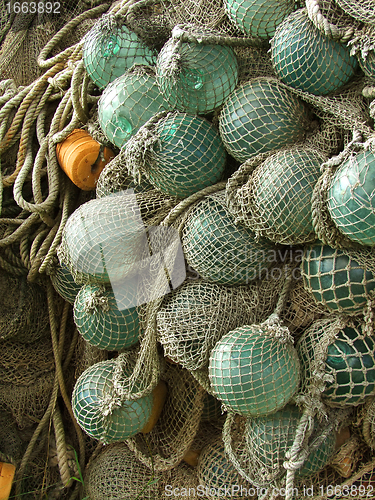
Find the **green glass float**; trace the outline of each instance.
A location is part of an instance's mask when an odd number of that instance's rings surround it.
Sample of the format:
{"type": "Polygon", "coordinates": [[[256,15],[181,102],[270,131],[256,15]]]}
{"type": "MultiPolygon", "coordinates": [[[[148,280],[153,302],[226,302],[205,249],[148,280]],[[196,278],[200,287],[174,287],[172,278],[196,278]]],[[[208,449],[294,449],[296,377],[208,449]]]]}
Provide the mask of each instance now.
{"type": "Polygon", "coordinates": [[[361,244],[371,246],[375,245],[375,155],[370,151],[363,151],[347,159],[335,173],[328,190],[327,205],[331,217],[338,229],[343,233],[351,240],[361,244]]]}
{"type": "Polygon", "coordinates": [[[203,117],[181,113],[177,113],[169,116],[157,124],[156,135],[158,139],[151,152],[151,159],[146,168],[146,174],[150,183],[169,195],[184,198],[202,189],[219,181],[223,174],[226,162],[226,153],[218,132],[212,124],[203,117]]]}
{"type": "Polygon", "coordinates": [[[294,10],[296,3],[292,0],[226,0],[225,5],[225,9],[229,17],[240,31],[246,35],[263,38],[269,38],[274,35],[276,27],[282,22],[284,18],[294,10]]]}
{"type": "MultiPolygon", "coordinates": [[[[262,417],[247,419],[244,434],[249,458],[252,468],[252,472],[258,482],[264,485],[284,475],[287,470],[282,466],[286,458],[286,452],[292,447],[299,422],[302,415],[297,406],[287,405],[285,407],[270,415],[262,417]]],[[[333,455],[335,448],[336,436],[333,432],[318,446],[314,447],[314,442],[317,438],[317,424],[316,429],[310,439],[309,449],[311,451],[302,467],[296,471],[296,477],[300,478],[312,475],[323,469],[333,455]]]]}
{"type": "Polygon", "coordinates": [[[284,83],[298,89],[317,95],[326,95],[338,89],[348,82],[354,75],[358,65],[356,57],[350,55],[350,50],[344,44],[326,37],[315,27],[308,17],[306,9],[300,9],[287,17],[278,27],[274,36],[271,41],[271,58],[276,73],[284,83]]]}
{"type": "Polygon", "coordinates": [[[291,342],[282,342],[277,338],[271,336],[266,326],[260,325],[240,327],[223,336],[211,352],[209,364],[209,377],[213,394],[235,413],[245,416],[252,416],[256,417],[270,414],[284,407],[297,391],[300,378],[300,368],[297,353],[291,342]]]}
{"type": "Polygon", "coordinates": [[[171,108],[193,114],[207,114],[222,105],[238,83],[238,63],[233,49],[227,46],[203,44],[186,42],[179,44],[172,38],[164,46],[158,56],[156,67],[157,81],[171,108]]]}
{"type": "Polygon", "coordinates": [[[118,193],[106,197],[89,201],[80,206],[69,218],[63,232],[61,245],[58,250],[58,254],[61,264],[66,266],[79,283],[107,283],[121,280],[134,271],[144,249],[148,249],[147,238],[135,196],[131,194],[118,193]]]}
{"type": "Polygon", "coordinates": [[[217,491],[221,493],[225,491],[224,489],[226,486],[226,491],[232,492],[232,486],[241,487],[241,486],[249,488],[251,485],[241,477],[228,457],[225,452],[224,444],[221,437],[203,448],[199,457],[197,466],[198,484],[204,486],[209,492],[217,491]]]}
{"type": "Polygon", "coordinates": [[[108,85],[103,92],[98,104],[98,120],[101,128],[108,140],[120,148],[126,144],[130,137],[156,113],[170,109],[169,105],[160,92],[153,69],[146,66],[137,66],[132,69],[128,70],[124,75],[118,78],[108,85]]]}
{"type": "MultiPolygon", "coordinates": [[[[375,394],[375,337],[364,334],[362,330],[362,324],[354,323],[341,329],[334,337],[330,338],[326,354],[323,360],[325,379],[325,389],[322,395],[322,400],[331,406],[336,407],[356,406],[363,403],[365,399],[375,394]]],[[[297,350],[303,367],[302,380],[306,386],[313,378],[311,367],[317,356],[317,346],[322,344],[327,334],[324,323],[318,328],[313,325],[304,332],[297,345],[297,350]]]]}
{"type": "MultiPolygon", "coordinates": [[[[138,342],[140,332],[140,328],[137,307],[128,308],[128,307],[123,308],[117,302],[112,289],[93,285],[84,285],[80,291],[74,303],[74,321],[79,332],[86,342],[101,349],[109,350],[122,350],[130,347],[138,342]]],[[[136,290],[130,289],[128,286],[127,294],[133,296],[136,294],[136,290]]],[[[129,301],[134,303],[134,299],[129,301]]]]}
{"type": "Polygon", "coordinates": [[[146,65],[152,66],[156,64],[157,53],[141,41],[135,33],[131,31],[124,25],[120,25],[114,21],[111,22],[108,16],[104,15],[87,34],[84,38],[83,53],[83,60],[86,71],[93,82],[102,90],[111,82],[122,75],[135,64],[146,65]]]}
{"type": "MultiPolygon", "coordinates": [[[[72,407],[75,418],[82,429],[91,437],[106,443],[122,441],[142,431],[151,416],[153,404],[153,394],[149,395],[136,400],[119,402],[116,398],[113,383],[113,375],[116,368],[115,360],[109,360],[94,364],[83,372],[76,382],[72,396],[72,407]]],[[[134,387],[134,393],[140,388],[134,387]]],[[[125,376],[131,376],[128,372],[125,376]]]]}
{"type": "Polygon", "coordinates": [[[198,203],[187,219],[182,234],[182,246],[187,263],[205,279],[216,284],[233,285],[247,284],[260,277],[265,270],[271,265],[275,247],[272,243],[264,239],[256,240],[254,235],[247,227],[236,225],[234,216],[230,214],[225,204],[224,191],[207,197],[198,203]]]}
{"type": "Polygon", "coordinates": [[[73,305],[77,295],[81,289],[82,285],[75,282],[73,276],[67,267],[63,265],[57,265],[50,276],[51,282],[54,288],[57,292],[63,299],[73,305]]]}
{"type": "Polygon", "coordinates": [[[278,81],[272,78],[261,77],[249,81],[237,87],[228,98],[221,111],[219,119],[219,131],[224,145],[229,153],[240,162],[244,162],[258,154],[274,150],[303,139],[308,120],[307,110],[302,101],[280,85],[278,81]]]}
{"type": "MultiPolygon", "coordinates": [[[[305,288],[311,292],[317,302],[323,304],[331,310],[351,314],[360,312],[366,305],[370,293],[375,287],[375,278],[370,270],[363,265],[359,264],[352,256],[349,250],[339,250],[320,243],[306,247],[302,258],[301,269],[305,288]]],[[[362,252],[365,259],[366,254],[362,252]]]]}
{"type": "Polygon", "coordinates": [[[269,157],[255,169],[252,176],[251,204],[254,208],[256,224],[253,229],[258,233],[278,243],[295,245],[316,239],[312,224],[311,207],[311,199],[314,187],[321,174],[320,165],[327,159],[316,150],[310,150],[305,147],[296,147],[281,151],[269,157]]]}

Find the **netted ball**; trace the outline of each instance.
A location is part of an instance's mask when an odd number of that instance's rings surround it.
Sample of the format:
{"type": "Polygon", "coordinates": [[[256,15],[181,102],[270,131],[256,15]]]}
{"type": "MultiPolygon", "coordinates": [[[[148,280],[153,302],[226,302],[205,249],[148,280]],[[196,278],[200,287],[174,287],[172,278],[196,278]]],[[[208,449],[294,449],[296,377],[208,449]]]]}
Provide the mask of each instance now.
{"type": "Polygon", "coordinates": [[[342,10],[348,14],[353,18],[367,24],[375,24],[375,16],[373,0],[335,0],[342,10]]]}
{"type": "Polygon", "coordinates": [[[199,457],[197,466],[198,484],[203,486],[209,491],[223,493],[225,486],[229,492],[233,493],[233,498],[242,496],[241,491],[241,485],[244,493],[244,488],[251,488],[251,484],[243,479],[237,471],[225,452],[224,444],[221,437],[204,447],[199,457]]]}
{"type": "Polygon", "coordinates": [[[270,151],[299,141],[303,139],[308,120],[307,110],[302,101],[280,85],[278,81],[271,78],[262,77],[248,81],[236,88],[229,97],[222,108],[219,119],[219,131],[224,145],[229,153],[240,162],[244,162],[258,154],[270,151]]]}
{"type": "Polygon", "coordinates": [[[211,353],[209,365],[209,377],[213,394],[234,412],[246,416],[260,416],[270,414],[285,406],[297,391],[300,377],[300,368],[297,353],[291,342],[283,341],[270,335],[268,328],[262,325],[253,325],[238,328],[225,335],[216,345],[211,353]]]}
{"type": "MultiPolygon", "coordinates": [[[[91,437],[107,443],[124,440],[142,431],[151,416],[154,397],[150,394],[139,399],[128,401],[120,401],[115,397],[114,380],[114,372],[116,368],[115,359],[97,363],[85,370],[76,382],[72,396],[72,406],[74,415],[81,428],[91,437]]],[[[135,386],[132,392],[136,392],[140,389],[135,386]]],[[[131,376],[129,371],[126,376],[131,376]]]]}
{"type": "Polygon", "coordinates": [[[136,290],[132,289],[128,286],[125,294],[118,303],[112,289],[93,285],[84,285],[77,296],[74,305],[74,321],[79,332],[86,342],[101,349],[110,350],[120,350],[128,348],[132,346],[138,342],[140,331],[140,326],[137,308],[128,306],[124,301],[127,295],[130,303],[135,303],[134,298],[136,295],[136,290]]]}
{"type": "Polygon", "coordinates": [[[260,277],[265,270],[271,265],[273,252],[275,247],[265,239],[257,241],[253,233],[246,227],[236,224],[234,216],[229,213],[224,200],[224,192],[219,193],[208,197],[199,202],[186,221],[182,235],[182,247],[188,264],[205,279],[218,284],[233,285],[246,284],[260,277]]]}
{"type": "Polygon", "coordinates": [[[61,245],[58,250],[58,254],[61,265],[65,265],[69,270],[80,282],[93,283],[107,283],[122,279],[134,270],[136,264],[147,244],[145,230],[139,212],[139,208],[135,196],[129,194],[119,193],[102,198],[89,201],[80,206],[69,218],[63,232],[61,245]]]}
{"type": "Polygon", "coordinates": [[[343,163],[335,173],[330,185],[328,192],[327,206],[331,217],[338,229],[347,236],[350,240],[355,241],[362,245],[375,246],[375,155],[370,151],[364,151],[350,157],[350,158],[343,163]]]}
{"type": "Polygon", "coordinates": [[[74,280],[73,276],[69,270],[65,265],[57,265],[53,271],[50,276],[51,282],[53,286],[56,291],[63,299],[73,305],[76,297],[82,286],[81,284],[77,284],[74,280]]]}
{"type": "Polygon", "coordinates": [[[166,98],[171,108],[193,114],[207,114],[222,105],[238,83],[238,64],[235,53],[232,48],[218,44],[214,45],[184,42],[177,45],[172,37],[164,46],[158,56],[156,67],[157,81],[161,91],[166,98]]]}
{"type": "Polygon", "coordinates": [[[275,71],[283,82],[295,88],[317,95],[326,95],[338,89],[348,82],[354,76],[358,63],[356,57],[350,55],[350,51],[344,44],[323,35],[313,24],[308,17],[306,9],[301,9],[289,15],[279,26],[271,42],[271,57],[275,71]]]}
{"type": "Polygon", "coordinates": [[[275,242],[294,245],[316,239],[312,224],[311,205],[311,199],[314,187],[320,176],[320,166],[326,158],[319,151],[301,147],[295,147],[275,154],[269,157],[253,172],[251,180],[251,191],[246,192],[246,185],[240,189],[238,195],[245,211],[246,209],[246,199],[249,198],[249,204],[254,205],[256,214],[253,229],[275,242]]]}
{"type": "Polygon", "coordinates": [[[98,107],[98,120],[101,128],[108,140],[120,148],[126,144],[130,137],[156,113],[170,109],[168,104],[159,90],[153,70],[150,68],[140,66],[127,71],[124,75],[118,78],[106,87],[99,100],[98,107]]]}
{"type": "Polygon", "coordinates": [[[332,320],[319,320],[306,330],[298,342],[297,347],[298,354],[303,368],[302,373],[302,383],[307,386],[314,381],[314,366],[318,364],[324,367],[325,383],[325,388],[321,398],[328,404],[335,407],[348,406],[356,406],[364,402],[366,398],[375,393],[375,336],[366,336],[360,323],[353,323],[341,329],[334,335],[330,331],[332,320]],[[325,350],[320,346],[328,344],[325,350]]]}
{"type": "MultiPolygon", "coordinates": [[[[133,451],[129,449],[126,443],[116,443],[111,445],[104,447],[98,456],[91,460],[84,477],[86,493],[91,500],[117,499],[120,500],[135,500],[135,498],[142,500],[155,500],[155,486],[147,485],[154,475],[153,471],[137,459],[133,451]]],[[[158,472],[155,476],[159,477],[158,472]]]]}
{"type": "MultiPolygon", "coordinates": [[[[286,459],[286,452],[292,447],[295,437],[297,428],[302,415],[298,407],[291,405],[286,405],[285,407],[270,415],[262,417],[247,419],[244,434],[247,448],[247,452],[252,466],[252,471],[258,482],[265,485],[269,482],[285,474],[287,470],[282,466],[286,459]]],[[[323,469],[329,460],[333,453],[336,439],[334,433],[330,433],[327,439],[322,442],[320,446],[314,448],[313,443],[316,438],[313,434],[309,448],[311,451],[303,465],[296,472],[296,477],[305,477],[313,474],[323,469]]]]}
{"type": "Polygon", "coordinates": [[[146,171],[149,182],[157,188],[171,196],[185,198],[198,191],[219,181],[224,171],[226,160],[225,150],[218,132],[214,126],[209,121],[202,117],[180,113],[168,116],[159,122],[156,131],[158,139],[151,154],[152,160],[146,171]]]}
{"type": "Polygon", "coordinates": [[[154,66],[156,62],[157,53],[140,40],[136,34],[128,29],[125,25],[122,26],[113,21],[111,22],[108,16],[103,16],[86,35],[84,38],[83,53],[83,60],[85,68],[92,81],[102,90],[111,82],[122,75],[135,64],[154,66]]]}
{"type": "MultiPolygon", "coordinates": [[[[335,311],[351,314],[360,312],[366,304],[371,292],[375,287],[375,277],[367,265],[359,263],[356,259],[356,255],[348,250],[333,249],[327,245],[317,244],[306,247],[302,258],[301,269],[305,287],[312,293],[316,301],[335,311]]],[[[363,252],[357,251],[358,256],[371,262],[371,256],[363,252]]]]}
{"type": "Polygon", "coordinates": [[[225,5],[225,9],[229,17],[240,31],[246,35],[263,38],[269,38],[274,35],[276,27],[282,22],[284,18],[294,10],[295,4],[292,0],[226,0],[225,5]]]}

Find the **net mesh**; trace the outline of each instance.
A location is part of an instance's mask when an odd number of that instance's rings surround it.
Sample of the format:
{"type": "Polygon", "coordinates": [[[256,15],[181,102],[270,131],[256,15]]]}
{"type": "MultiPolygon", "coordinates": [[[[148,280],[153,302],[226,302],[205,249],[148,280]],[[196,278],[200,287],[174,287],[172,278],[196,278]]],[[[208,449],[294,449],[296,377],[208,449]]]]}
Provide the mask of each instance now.
{"type": "Polygon", "coordinates": [[[358,1],[360,0],[336,0],[337,4],[348,14],[353,18],[358,20],[367,24],[375,24],[375,16],[373,2],[370,0],[358,1]]]}
{"type": "Polygon", "coordinates": [[[316,321],[310,328],[306,330],[299,340],[297,346],[302,368],[302,391],[308,391],[313,387],[317,387],[321,392],[321,396],[325,403],[333,407],[341,407],[356,406],[362,403],[373,393],[375,380],[374,336],[368,336],[364,330],[363,325],[350,318],[343,319],[339,316],[316,321]]]}
{"type": "Polygon", "coordinates": [[[276,253],[275,247],[268,241],[264,239],[257,240],[252,232],[247,228],[237,224],[235,218],[230,213],[225,202],[225,192],[223,191],[207,197],[198,203],[188,216],[184,224],[182,235],[182,245],[187,263],[205,279],[216,284],[233,285],[241,285],[246,284],[262,276],[275,260],[273,257],[276,253]]]}
{"type": "Polygon", "coordinates": [[[202,117],[180,113],[169,113],[157,120],[157,115],[150,120],[127,144],[124,156],[126,166],[130,174],[137,180],[144,174],[148,182],[167,195],[181,198],[185,198],[202,189],[219,181],[223,174],[226,161],[225,151],[218,132],[211,122],[202,117]]]}
{"type": "Polygon", "coordinates": [[[82,285],[76,283],[72,275],[68,269],[64,266],[59,265],[58,262],[50,269],[50,278],[54,288],[56,291],[63,299],[73,305],[77,295],[81,289],[82,285]]]}
{"type": "MultiPolygon", "coordinates": [[[[109,351],[126,349],[132,346],[138,342],[140,327],[137,309],[134,307],[129,307],[120,299],[118,303],[112,289],[90,285],[84,285],[78,294],[74,306],[74,320],[79,332],[87,342],[101,349],[105,349],[109,351]]],[[[130,302],[134,302],[134,298],[136,294],[136,290],[132,290],[128,286],[126,295],[130,302]]]]}
{"type": "Polygon", "coordinates": [[[44,306],[46,299],[45,291],[40,285],[28,283],[25,277],[20,277],[12,275],[0,269],[0,306],[1,310],[0,323],[0,339],[28,343],[35,341],[47,335],[48,319],[48,314],[44,306]]]}
{"type": "Polygon", "coordinates": [[[306,108],[300,100],[280,85],[278,80],[264,77],[249,80],[236,88],[231,94],[222,108],[219,119],[219,131],[223,142],[227,150],[236,160],[243,162],[258,154],[276,149],[289,144],[297,142],[302,139],[308,127],[309,120],[306,108]]]}
{"type": "Polygon", "coordinates": [[[354,76],[358,63],[357,58],[351,56],[348,48],[340,42],[328,39],[315,28],[308,18],[306,9],[301,9],[289,15],[278,27],[274,36],[271,41],[271,57],[276,73],[284,83],[291,86],[316,95],[325,95],[335,91],[347,83],[354,76]]]}
{"type": "Polygon", "coordinates": [[[368,446],[370,446],[373,450],[375,447],[375,398],[370,399],[370,397],[366,406],[365,415],[363,421],[363,436],[368,446]]]}
{"type": "Polygon", "coordinates": [[[315,300],[332,310],[349,314],[356,314],[360,313],[372,297],[372,291],[375,287],[372,251],[364,247],[358,250],[340,249],[334,249],[326,245],[316,244],[306,247],[302,258],[301,269],[305,287],[313,296],[315,300]]]}

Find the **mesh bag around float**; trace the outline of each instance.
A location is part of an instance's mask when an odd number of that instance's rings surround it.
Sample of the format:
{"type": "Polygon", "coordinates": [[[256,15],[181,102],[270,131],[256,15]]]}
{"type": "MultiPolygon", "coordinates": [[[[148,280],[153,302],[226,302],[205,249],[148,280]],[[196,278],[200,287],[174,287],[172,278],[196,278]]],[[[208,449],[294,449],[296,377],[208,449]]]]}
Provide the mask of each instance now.
{"type": "Polygon", "coordinates": [[[187,281],[170,295],[165,298],[157,313],[157,337],[163,347],[165,356],[189,370],[196,370],[207,364],[210,352],[218,340],[230,330],[245,323],[251,323],[256,319],[258,302],[257,290],[255,286],[249,290],[245,287],[226,287],[210,283],[201,279],[192,281],[187,281]]]}
{"type": "MultiPolygon", "coordinates": [[[[297,427],[301,418],[302,414],[298,407],[291,405],[287,405],[270,416],[247,419],[244,433],[251,473],[258,483],[264,486],[285,474],[286,470],[283,466],[286,459],[286,454],[293,444],[297,427]]],[[[314,442],[319,436],[318,426],[315,422],[315,435],[312,436],[308,452],[304,462],[297,471],[297,477],[303,477],[310,476],[323,469],[333,455],[336,438],[334,433],[330,433],[318,446],[314,442]]]]}
{"type": "Polygon", "coordinates": [[[373,264],[373,251],[365,247],[354,250],[344,249],[336,249],[317,243],[306,247],[302,258],[301,269],[305,287],[318,303],[322,304],[331,310],[348,314],[359,314],[364,311],[366,319],[371,313],[370,306],[373,296],[372,291],[375,287],[375,272],[373,264]]]}
{"type": "Polygon", "coordinates": [[[121,76],[117,78],[105,88],[98,102],[98,121],[103,132],[108,140],[119,148],[125,145],[129,138],[156,113],[170,109],[169,105],[161,93],[157,84],[154,68],[150,66],[134,66],[121,76]]]}
{"type": "Polygon", "coordinates": [[[188,371],[177,364],[166,361],[165,370],[162,375],[168,389],[167,397],[159,417],[153,429],[144,436],[139,434],[127,440],[128,446],[145,465],[158,471],[167,471],[177,466],[184,458],[186,454],[191,448],[200,426],[202,416],[204,401],[206,393],[203,389],[188,371]]]}
{"type": "Polygon", "coordinates": [[[232,92],[222,108],[219,118],[219,131],[226,150],[237,160],[243,162],[258,154],[270,151],[302,140],[309,126],[309,116],[305,106],[301,100],[280,84],[279,80],[269,77],[260,77],[248,81],[239,86],[232,92]]]}
{"type": "Polygon", "coordinates": [[[199,202],[189,214],[184,223],[182,234],[182,245],[187,263],[205,279],[213,283],[229,285],[240,285],[247,284],[261,276],[271,266],[275,248],[270,242],[264,239],[257,240],[252,232],[247,228],[236,223],[235,218],[230,214],[225,202],[225,192],[221,191],[207,197],[199,202]]]}
{"type": "Polygon", "coordinates": [[[65,266],[61,266],[57,261],[49,270],[49,275],[53,286],[55,290],[63,299],[73,305],[76,297],[82,286],[81,284],[77,284],[74,280],[73,276],[70,272],[65,266]]]}
{"type": "Polygon", "coordinates": [[[308,393],[315,390],[325,404],[331,407],[343,407],[356,406],[365,402],[368,397],[374,394],[375,388],[375,359],[374,354],[375,336],[367,334],[364,324],[343,316],[334,317],[318,320],[307,329],[298,341],[297,348],[302,368],[302,392],[308,393]]]}
{"type": "Polygon", "coordinates": [[[145,177],[154,187],[170,196],[185,198],[202,189],[219,181],[223,174],[226,162],[225,150],[218,132],[212,123],[202,117],[178,112],[172,113],[163,113],[156,115],[141,128],[134,137],[129,140],[124,151],[124,159],[126,167],[136,182],[145,177]]]}
{"type": "Polygon", "coordinates": [[[347,83],[353,77],[358,66],[358,59],[351,55],[348,47],[338,41],[330,39],[321,34],[309,20],[306,9],[300,9],[288,16],[277,28],[274,36],[271,41],[271,58],[276,73],[284,83],[292,87],[317,95],[324,95],[334,92],[347,83]]]}
{"type": "Polygon", "coordinates": [[[241,477],[225,453],[224,444],[220,435],[216,440],[204,447],[199,457],[197,468],[197,472],[199,484],[207,488],[210,493],[210,497],[217,499],[224,496],[225,493],[230,494],[230,497],[237,498],[249,498],[256,497],[257,492],[253,485],[241,477]]]}
{"type": "Polygon", "coordinates": [[[332,158],[322,166],[322,175],[315,187],[312,200],[313,212],[313,221],[315,230],[322,241],[333,246],[353,246],[353,242],[361,245],[374,246],[375,242],[375,233],[374,229],[375,219],[373,214],[372,199],[375,186],[373,182],[373,172],[375,168],[374,142],[371,138],[362,144],[359,134],[354,134],[353,139],[341,154],[332,158]]]}
{"type": "Polygon", "coordinates": [[[30,343],[46,336],[46,332],[49,322],[48,313],[45,307],[46,297],[45,290],[40,286],[36,284],[27,282],[26,277],[22,277],[11,275],[0,269],[0,308],[1,312],[0,321],[0,338],[3,340],[10,340],[23,343],[30,343]]]}
{"type": "Polygon", "coordinates": [[[207,28],[198,28],[192,25],[182,25],[174,28],[170,39],[163,47],[159,53],[156,65],[156,73],[157,81],[161,91],[169,103],[169,108],[193,114],[208,114],[221,106],[236,87],[238,80],[238,63],[233,49],[225,44],[225,38],[220,45],[220,34],[207,28]]]}
{"type": "Polygon", "coordinates": [[[147,242],[145,229],[136,196],[130,191],[123,193],[117,193],[102,198],[89,201],[80,206],[69,218],[63,232],[58,254],[61,265],[65,265],[72,274],[77,283],[106,283],[119,280],[135,270],[138,262],[147,248],[147,242]]]}
{"type": "Polygon", "coordinates": [[[110,13],[102,16],[88,33],[83,37],[83,61],[87,72],[91,79],[99,89],[103,89],[114,80],[122,75],[135,64],[146,65],[153,66],[156,62],[156,51],[154,51],[139,39],[137,35],[133,32],[124,24],[124,20],[110,13]]]}
{"type": "Polygon", "coordinates": [[[228,16],[238,29],[246,35],[268,39],[273,36],[276,28],[283,20],[287,16],[295,9],[295,3],[290,0],[274,0],[270,1],[264,0],[249,1],[243,0],[226,0],[225,5],[226,11],[228,16]]]}
{"type": "Polygon", "coordinates": [[[85,493],[92,500],[115,499],[126,499],[133,500],[137,498],[144,500],[148,499],[153,500],[158,497],[156,493],[157,485],[148,486],[149,481],[160,479],[159,474],[154,475],[153,471],[140,462],[129,449],[126,443],[116,443],[104,447],[100,454],[92,460],[88,466],[84,477],[85,489],[85,493]]]}
{"type": "MultiPolygon", "coordinates": [[[[140,333],[140,325],[137,308],[135,307],[129,307],[125,302],[125,297],[117,301],[112,289],[101,286],[89,285],[84,285],[78,294],[74,304],[74,321],[80,334],[89,343],[101,349],[117,351],[128,348],[137,343],[140,333]]],[[[133,303],[136,291],[127,286],[126,295],[130,303],[133,303]]]]}
{"type": "Polygon", "coordinates": [[[374,6],[372,0],[335,0],[340,7],[348,14],[353,18],[364,23],[369,24],[375,24],[375,17],[374,6]]]}
{"type": "Polygon", "coordinates": [[[263,162],[253,161],[245,162],[229,181],[227,186],[226,193],[228,204],[236,219],[250,229],[259,237],[265,237],[276,243],[296,245],[310,241],[314,241],[316,237],[313,229],[311,213],[311,198],[314,187],[320,175],[320,165],[327,159],[319,150],[310,148],[303,145],[297,145],[271,154],[263,162]],[[240,181],[247,179],[236,191],[233,186],[240,184],[240,181]]]}

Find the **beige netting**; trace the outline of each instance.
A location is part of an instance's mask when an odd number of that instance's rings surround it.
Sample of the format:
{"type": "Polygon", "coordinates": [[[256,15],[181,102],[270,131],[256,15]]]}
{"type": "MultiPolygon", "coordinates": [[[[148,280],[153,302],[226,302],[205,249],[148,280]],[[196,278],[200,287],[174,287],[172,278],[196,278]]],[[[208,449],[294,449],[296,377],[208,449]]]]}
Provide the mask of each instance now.
{"type": "Polygon", "coordinates": [[[138,435],[128,440],[128,445],[135,453],[138,459],[150,468],[154,467],[157,471],[164,471],[172,468],[179,464],[191,446],[199,428],[203,407],[204,391],[188,371],[175,364],[166,362],[166,372],[161,377],[166,381],[168,388],[168,394],[161,414],[153,430],[144,436],[138,435]]]}
{"type": "Polygon", "coordinates": [[[375,24],[375,19],[374,6],[372,0],[336,0],[337,4],[347,13],[352,17],[364,23],[375,24]]]}
{"type": "Polygon", "coordinates": [[[375,399],[371,399],[366,406],[365,413],[363,421],[363,436],[368,446],[370,446],[373,450],[375,447],[375,399]]]}
{"type": "Polygon", "coordinates": [[[25,450],[25,443],[22,437],[21,431],[19,430],[13,417],[10,413],[0,411],[0,460],[9,463],[16,465],[21,458],[25,450]]]}
{"type": "Polygon", "coordinates": [[[0,307],[1,311],[0,322],[0,339],[9,340],[25,343],[36,341],[44,336],[48,335],[47,329],[48,325],[48,315],[45,306],[46,297],[45,290],[40,286],[36,284],[31,284],[27,282],[25,277],[20,277],[9,274],[0,269],[0,307]]]}

